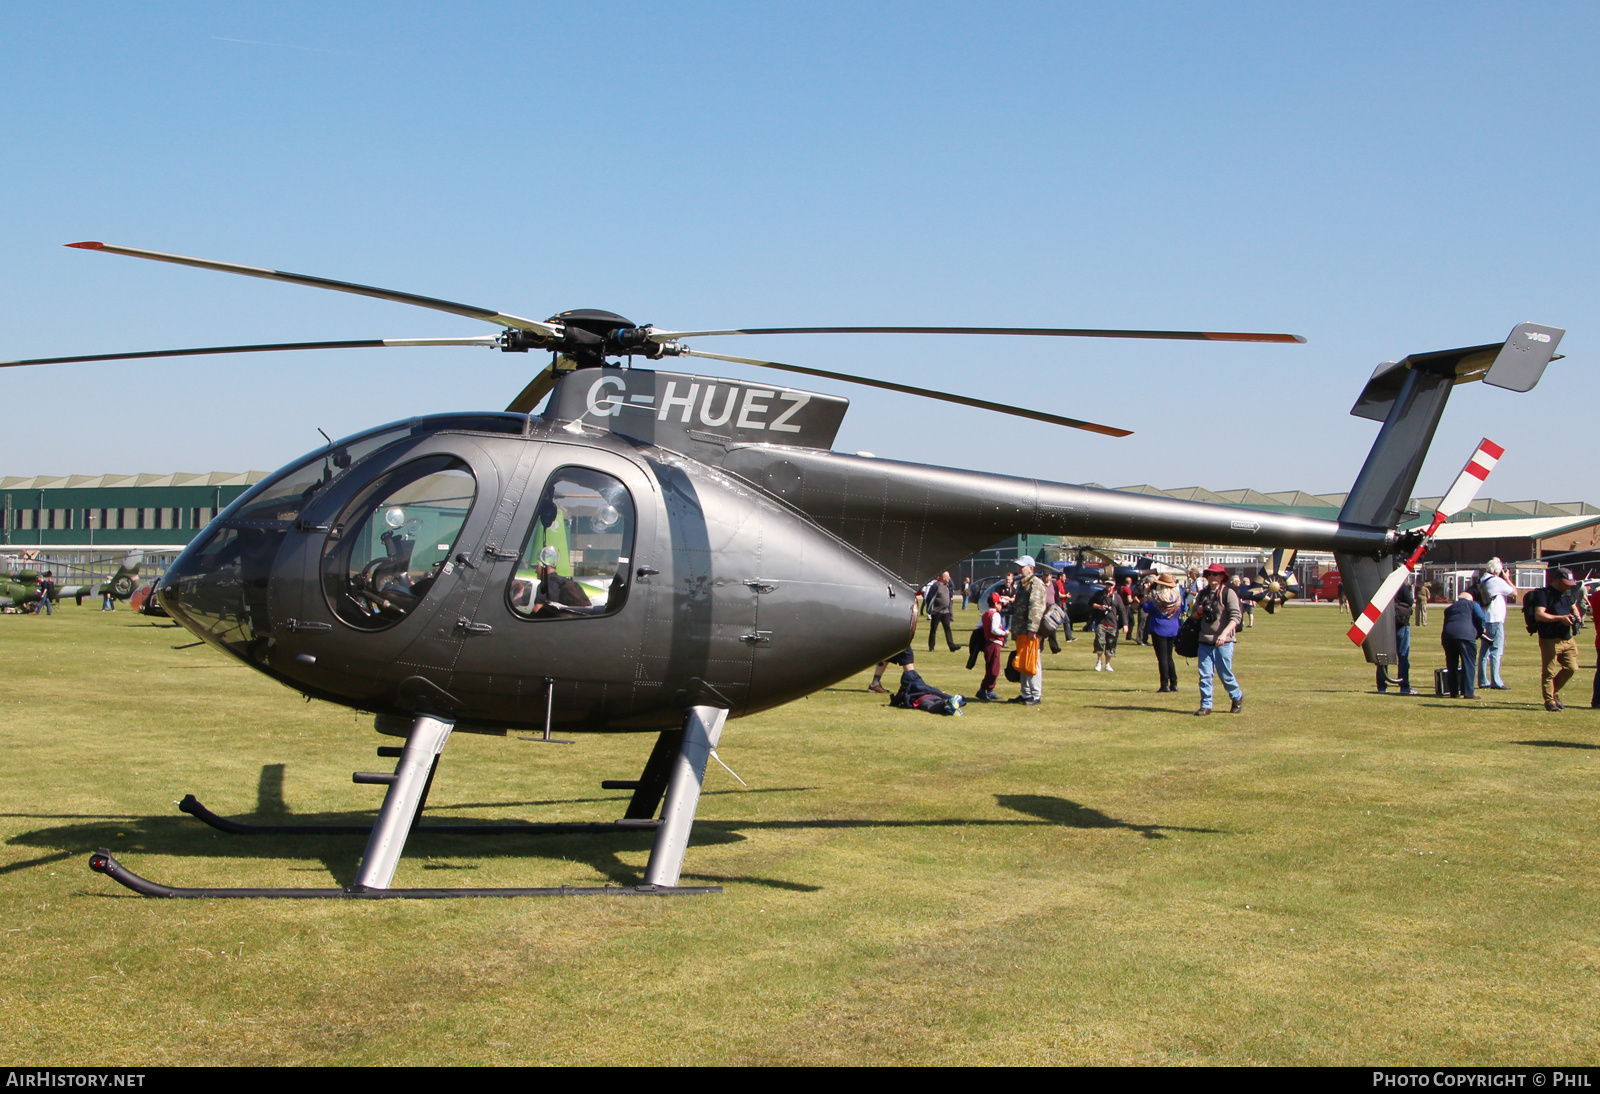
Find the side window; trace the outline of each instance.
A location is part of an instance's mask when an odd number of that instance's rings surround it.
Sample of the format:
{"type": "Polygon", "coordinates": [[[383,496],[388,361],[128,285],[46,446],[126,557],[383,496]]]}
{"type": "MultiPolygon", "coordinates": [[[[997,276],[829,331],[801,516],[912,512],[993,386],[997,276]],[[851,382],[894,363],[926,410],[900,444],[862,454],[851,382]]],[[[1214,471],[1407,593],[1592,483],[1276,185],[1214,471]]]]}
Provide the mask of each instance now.
{"type": "Polygon", "coordinates": [[[324,591],[333,610],[347,624],[369,630],[382,629],[404,618],[420,603],[445,567],[475,498],[475,480],[463,461],[449,456],[435,456],[416,461],[379,478],[339,514],[322,561],[324,591]]]}
{"type": "Polygon", "coordinates": [[[539,618],[609,615],[621,609],[627,594],[636,518],[631,497],[622,483],[611,476],[585,468],[569,467],[556,470],[543,494],[509,589],[510,606],[521,615],[539,618]]]}

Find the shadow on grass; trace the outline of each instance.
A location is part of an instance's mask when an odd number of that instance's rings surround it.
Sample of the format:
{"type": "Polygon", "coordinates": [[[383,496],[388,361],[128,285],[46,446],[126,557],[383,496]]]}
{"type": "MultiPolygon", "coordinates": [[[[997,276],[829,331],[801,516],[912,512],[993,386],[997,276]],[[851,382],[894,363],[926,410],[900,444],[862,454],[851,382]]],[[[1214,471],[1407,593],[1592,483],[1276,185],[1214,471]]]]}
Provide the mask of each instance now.
{"type": "MultiPolygon", "coordinates": [[[[434,805],[435,809],[461,809],[546,806],[572,804],[587,804],[607,802],[626,803],[630,797],[630,792],[618,791],[602,797],[549,799],[540,800],[483,802],[439,802],[434,805]]],[[[822,789],[818,787],[762,787],[702,791],[701,797],[706,798],[731,795],[795,793],[822,789]]],[[[431,811],[426,815],[431,818],[435,815],[431,811]]],[[[376,808],[371,813],[376,814],[376,808]]]]}
{"type": "Polygon", "coordinates": [[[1087,829],[1119,828],[1137,832],[1147,839],[1164,839],[1163,832],[1180,832],[1211,834],[1221,834],[1220,830],[1179,826],[1134,824],[1111,817],[1098,810],[1063,798],[1038,795],[1014,795],[1000,794],[995,796],[997,803],[1006,808],[1036,817],[1054,826],[1087,829]]]}
{"type": "Polygon", "coordinates": [[[1549,748],[1563,748],[1583,750],[1600,750],[1600,745],[1556,740],[1523,740],[1511,742],[1519,745],[1549,748]]]}
{"type": "MultiPolygon", "coordinates": [[[[48,865],[106,846],[116,854],[260,861],[294,859],[318,861],[336,885],[348,885],[354,880],[365,845],[364,835],[236,835],[221,833],[185,816],[160,816],[42,828],[9,838],[7,846],[51,849],[49,853],[0,867],[0,875],[48,865]]],[[[744,842],[751,832],[812,830],[1060,827],[1135,831],[1147,839],[1163,839],[1163,832],[1217,833],[1214,829],[1131,823],[1067,799],[1036,795],[996,795],[998,804],[1033,819],[940,818],[924,820],[886,820],[843,818],[776,820],[700,820],[695,826],[690,849],[744,842]]],[[[655,837],[651,830],[622,830],[600,834],[535,832],[478,837],[432,833],[424,829],[414,831],[407,843],[407,858],[446,862],[459,869],[477,869],[477,863],[492,857],[582,863],[614,885],[639,884],[640,869],[620,856],[648,853],[655,837]]],[[[734,882],[797,891],[816,891],[818,887],[782,879],[691,874],[696,880],[734,882]]],[[[317,824],[371,824],[371,813],[294,814],[296,821],[317,824]]],[[[434,815],[435,824],[453,819],[434,815]]]]}
{"type": "Polygon", "coordinates": [[[1186,708],[1182,709],[1141,705],[1123,704],[1100,704],[1090,708],[1111,711],[1130,711],[1182,716],[1190,718],[1194,717],[1194,711],[1186,708]]]}

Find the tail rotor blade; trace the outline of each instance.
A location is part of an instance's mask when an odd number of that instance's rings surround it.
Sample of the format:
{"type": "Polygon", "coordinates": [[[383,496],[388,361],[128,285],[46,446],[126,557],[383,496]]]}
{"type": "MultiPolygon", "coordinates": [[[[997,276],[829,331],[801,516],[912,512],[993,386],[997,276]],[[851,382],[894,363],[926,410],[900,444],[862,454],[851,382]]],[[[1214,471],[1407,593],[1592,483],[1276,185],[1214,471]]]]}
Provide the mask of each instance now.
{"type": "Polygon", "coordinates": [[[1407,582],[1412,575],[1411,562],[1396,568],[1380,586],[1370,602],[1347,632],[1347,636],[1357,647],[1363,644],[1378,619],[1393,600],[1401,586],[1407,582]]]}
{"type": "Polygon", "coordinates": [[[1505,451],[1503,447],[1484,437],[1439,505],[1437,512],[1447,518],[1465,509],[1476,496],[1482,485],[1505,451]]]}

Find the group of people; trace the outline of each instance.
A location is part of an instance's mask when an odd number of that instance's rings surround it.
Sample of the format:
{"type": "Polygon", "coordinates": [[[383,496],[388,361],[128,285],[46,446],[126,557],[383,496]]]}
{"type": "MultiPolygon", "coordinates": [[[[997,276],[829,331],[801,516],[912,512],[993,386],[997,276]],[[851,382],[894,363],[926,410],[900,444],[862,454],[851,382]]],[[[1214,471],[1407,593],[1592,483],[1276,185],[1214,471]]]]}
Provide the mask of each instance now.
{"type": "MultiPolygon", "coordinates": [[[[1474,699],[1478,689],[1510,690],[1501,673],[1509,605],[1515,601],[1516,589],[1507,579],[1502,560],[1493,557],[1474,581],[1462,589],[1444,610],[1440,638],[1446,662],[1444,693],[1453,698],[1474,699]]],[[[1569,568],[1553,567],[1547,573],[1547,586],[1529,591],[1523,598],[1524,617],[1529,633],[1537,635],[1540,646],[1542,700],[1547,711],[1560,712],[1564,707],[1559,692],[1579,669],[1576,638],[1586,606],[1579,583],[1569,568]]],[[[1397,683],[1401,695],[1418,695],[1410,681],[1411,629],[1426,622],[1427,590],[1417,593],[1409,584],[1401,586],[1393,603],[1398,653],[1398,680],[1389,681],[1387,666],[1377,666],[1377,691],[1386,692],[1391,682],[1397,683]]],[[[1597,665],[1591,707],[1600,708],[1600,669],[1597,665]]],[[[1599,587],[1588,598],[1587,606],[1590,616],[1600,611],[1599,587]]],[[[1596,649],[1600,660],[1600,631],[1596,634],[1596,649]]]]}
{"type": "MultiPolygon", "coordinates": [[[[1112,663],[1121,637],[1155,648],[1161,694],[1180,690],[1173,657],[1181,626],[1189,618],[1197,634],[1201,704],[1196,715],[1211,714],[1214,681],[1219,681],[1231,700],[1231,713],[1241,713],[1244,697],[1233,671],[1233,646],[1246,613],[1237,578],[1219,564],[1193,573],[1193,582],[1181,583],[1171,575],[1158,575],[1138,584],[1107,581],[1089,599],[1089,628],[1094,633],[1095,671],[1116,671],[1112,663]]],[[[1024,555],[1014,560],[1017,569],[989,592],[974,642],[981,644],[984,673],[974,699],[984,702],[1002,701],[995,689],[1007,666],[1006,644],[1014,645],[1010,667],[1020,685],[1020,693],[1004,702],[1032,706],[1042,703],[1042,647],[1046,642],[1059,654],[1061,637],[1074,641],[1069,612],[1072,598],[1064,577],[1041,578],[1035,558],[1024,555]]],[[[952,635],[953,589],[948,571],[923,589],[924,609],[930,622],[928,650],[933,651],[941,624],[949,650],[959,650],[952,635]]],[[[886,692],[880,680],[889,663],[913,669],[911,650],[880,664],[868,690],[886,692]]],[[[963,600],[970,600],[970,579],[963,600]]]]}
{"type": "MultiPolygon", "coordinates": [[[[1253,625],[1253,601],[1243,587],[1243,579],[1220,564],[1191,569],[1183,580],[1166,573],[1120,584],[1107,579],[1090,597],[1088,629],[1093,635],[1096,671],[1112,672],[1120,640],[1154,647],[1161,694],[1179,691],[1174,655],[1184,643],[1180,636],[1187,623],[1198,669],[1201,717],[1212,713],[1217,684],[1231,700],[1230,713],[1242,713],[1243,693],[1234,672],[1233,657],[1239,631],[1253,625]]],[[[972,667],[981,655],[984,671],[975,700],[1037,706],[1042,702],[1042,647],[1046,643],[1059,654],[1061,642],[1075,640],[1069,613],[1073,598],[1063,575],[1040,576],[1035,558],[1024,555],[1014,560],[1016,569],[985,594],[968,577],[960,588],[963,607],[983,596],[981,620],[973,639],[972,667]],[[1003,701],[995,690],[1003,673],[1020,682],[1020,694],[1003,701]],[[1007,644],[1015,647],[1007,664],[1007,644]]],[[[1491,559],[1481,574],[1444,609],[1440,639],[1446,662],[1446,694],[1473,699],[1478,689],[1509,690],[1501,675],[1509,607],[1517,595],[1500,560],[1491,559]]],[[[1600,615],[1600,586],[1586,597],[1570,569],[1550,568],[1547,587],[1530,591],[1522,602],[1528,631],[1539,636],[1542,696],[1547,711],[1562,711],[1561,691],[1579,669],[1576,638],[1585,614],[1600,615]]],[[[1389,666],[1377,666],[1377,689],[1383,693],[1396,684],[1401,695],[1417,695],[1410,682],[1411,627],[1426,624],[1427,596],[1403,584],[1393,603],[1398,655],[1398,679],[1390,679],[1389,666]]],[[[955,586],[947,571],[920,591],[929,620],[928,650],[933,651],[941,627],[949,651],[960,650],[953,633],[955,586]]],[[[886,692],[880,680],[889,663],[915,673],[910,648],[880,665],[868,690],[886,692]]],[[[1596,631],[1597,662],[1590,706],[1600,710],[1600,631],[1596,631]]]]}

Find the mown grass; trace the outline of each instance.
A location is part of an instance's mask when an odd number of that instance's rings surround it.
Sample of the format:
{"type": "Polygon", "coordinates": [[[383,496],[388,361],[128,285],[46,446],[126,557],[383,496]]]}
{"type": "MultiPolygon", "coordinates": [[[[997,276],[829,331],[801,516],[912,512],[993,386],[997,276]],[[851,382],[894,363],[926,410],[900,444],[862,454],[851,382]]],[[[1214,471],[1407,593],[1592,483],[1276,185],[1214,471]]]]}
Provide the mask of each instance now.
{"type": "MultiPolygon", "coordinates": [[[[685,880],[727,886],[710,898],[391,902],[160,901],[137,898],[84,866],[92,847],[110,845],[133,870],[174,885],[331,886],[351,880],[361,838],[263,840],[218,834],[177,813],[171,804],[189,790],[225,816],[285,812],[325,820],[372,816],[380,789],[350,785],[349,772],[380,767],[365,719],[297,696],[140,617],[67,607],[53,618],[0,617],[4,762],[0,767],[0,1045],[8,1062],[36,1064],[465,1063],[1596,1063],[1596,784],[1600,713],[1588,710],[1586,670],[1560,716],[1539,708],[1533,639],[1513,635],[1505,672],[1515,689],[1472,702],[1378,696],[1335,611],[1301,606],[1257,622],[1237,651],[1247,713],[1194,719],[1195,689],[1159,696],[1150,651],[1125,647],[1115,674],[1094,674],[1087,642],[1047,658],[1043,707],[975,706],[961,720],[890,710],[858,680],[728,728],[720,752],[753,789],[711,767],[685,880]]],[[[614,819],[627,796],[598,782],[637,774],[649,737],[583,737],[569,747],[459,734],[448,747],[429,811],[437,818],[614,819]]],[[[395,883],[418,886],[637,883],[649,850],[646,836],[478,840],[414,837],[395,883]]],[[[975,690],[962,653],[921,657],[923,673],[948,690],[975,690]]],[[[1416,636],[1417,680],[1443,661],[1433,628],[1416,636]]]]}

